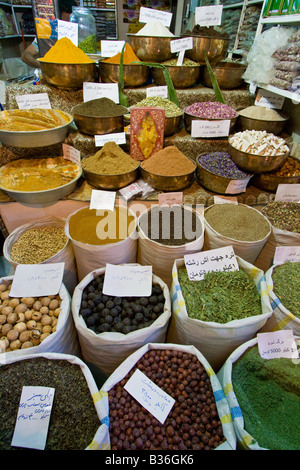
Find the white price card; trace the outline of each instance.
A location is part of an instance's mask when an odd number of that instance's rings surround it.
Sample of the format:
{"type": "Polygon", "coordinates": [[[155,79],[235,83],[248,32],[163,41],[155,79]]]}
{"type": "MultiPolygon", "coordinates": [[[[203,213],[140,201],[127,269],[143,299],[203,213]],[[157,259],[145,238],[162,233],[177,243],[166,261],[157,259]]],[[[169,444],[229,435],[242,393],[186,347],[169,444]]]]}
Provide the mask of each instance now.
{"type": "Polygon", "coordinates": [[[269,90],[259,89],[255,100],[255,105],[267,108],[281,109],[283,105],[285,98],[284,96],[281,96],[270,91],[269,90]]]}
{"type": "Polygon", "coordinates": [[[108,210],[112,211],[114,208],[115,204],[116,192],[112,191],[92,190],[90,202],[90,209],[103,210],[108,210]]]}
{"type": "Polygon", "coordinates": [[[222,15],[223,5],[212,5],[210,6],[204,6],[196,7],[195,10],[195,22],[196,26],[198,24],[202,26],[208,26],[221,25],[222,19],[222,15]]]}
{"type": "Polygon", "coordinates": [[[241,193],[246,191],[246,188],[250,179],[250,177],[248,178],[237,180],[231,180],[228,185],[224,193],[235,194],[241,193]]]}
{"type": "Polygon", "coordinates": [[[152,266],[130,265],[114,265],[107,263],[105,272],[103,288],[103,292],[105,295],[109,295],[121,297],[148,297],[151,295],[152,287],[152,266]]]}
{"type": "Polygon", "coordinates": [[[61,287],[64,271],[65,263],[46,263],[44,264],[37,264],[31,265],[21,264],[17,265],[12,283],[10,294],[13,297],[38,297],[58,294],[61,287]]]}
{"type": "Polygon", "coordinates": [[[51,109],[51,106],[49,98],[48,93],[36,93],[34,94],[28,94],[20,95],[16,96],[16,99],[18,106],[19,109],[30,109],[34,108],[51,109]]]}
{"type": "Polygon", "coordinates": [[[158,194],[158,199],[160,207],[161,206],[166,205],[170,207],[174,205],[182,205],[183,201],[183,193],[181,192],[171,192],[169,193],[162,193],[158,194]]]}
{"type": "Polygon", "coordinates": [[[260,333],[257,334],[258,343],[258,347],[260,355],[263,359],[286,358],[297,359],[299,358],[299,354],[292,330],[279,330],[279,331],[260,333]]]}
{"type": "Polygon", "coordinates": [[[275,201],[296,202],[300,202],[300,184],[279,184],[276,191],[275,197],[275,201]]]}
{"type": "Polygon", "coordinates": [[[158,420],[163,424],[170,412],[175,402],[173,398],[158,386],[142,372],[138,368],[136,370],[124,386],[125,390],[131,395],[148,411],[158,420]]]}
{"type": "Polygon", "coordinates": [[[63,154],[64,158],[71,161],[79,166],[81,166],[81,155],[79,150],[67,144],[63,143],[62,146],[63,150],[63,154]]]}
{"type": "Polygon", "coordinates": [[[168,87],[166,86],[152,86],[148,88],[146,88],[146,98],[155,96],[164,98],[168,98],[168,87]]]}
{"type": "Polygon", "coordinates": [[[23,386],[19,406],[12,442],[11,441],[11,446],[21,447],[40,450],[44,450],[46,443],[55,390],[55,388],[39,386],[23,386]]]}
{"type": "Polygon", "coordinates": [[[193,38],[191,37],[187,37],[183,38],[177,39],[170,41],[171,51],[173,53],[174,53],[191,49],[193,48],[193,38]]]}
{"type": "Polygon", "coordinates": [[[101,40],[101,56],[104,57],[112,57],[117,54],[121,52],[125,42],[124,40],[101,40]]]}
{"type": "Polygon", "coordinates": [[[76,23],[66,21],[58,20],[57,21],[57,25],[58,23],[57,30],[58,40],[64,37],[66,37],[71,40],[73,44],[77,47],[78,45],[78,26],[80,26],[76,23]]]}
{"type": "Polygon", "coordinates": [[[238,201],[236,197],[230,197],[218,196],[214,196],[214,204],[226,204],[224,203],[238,204],[238,201]]]}
{"type": "Polygon", "coordinates": [[[160,21],[164,26],[169,27],[171,23],[172,17],[172,13],[165,11],[147,8],[146,7],[142,7],[140,8],[139,21],[141,23],[147,23],[151,21],[160,21]]]}
{"type": "Polygon", "coordinates": [[[224,137],[229,135],[230,125],[230,120],[218,120],[214,121],[204,120],[191,120],[191,137],[198,138],[207,138],[224,137]]]}
{"type": "Polygon", "coordinates": [[[102,97],[108,98],[118,104],[119,102],[119,94],[118,83],[103,83],[83,82],[83,101],[86,102],[95,99],[104,98],[102,97]]]}
{"type": "Polygon", "coordinates": [[[122,133],[116,133],[100,135],[96,135],[94,136],[95,140],[95,145],[96,147],[100,147],[104,146],[104,144],[108,142],[112,142],[112,141],[119,145],[125,144],[126,142],[126,136],[125,132],[120,132],[122,133]]]}
{"type": "Polygon", "coordinates": [[[232,246],[227,246],[221,248],[199,252],[191,254],[185,255],[184,258],[185,264],[190,281],[196,281],[203,280],[206,273],[211,272],[229,272],[239,270],[239,266],[232,246]]]}
{"type": "Polygon", "coordinates": [[[276,264],[284,263],[289,261],[290,262],[300,262],[300,246],[276,246],[275,251],[273,263],[276,264]]]}

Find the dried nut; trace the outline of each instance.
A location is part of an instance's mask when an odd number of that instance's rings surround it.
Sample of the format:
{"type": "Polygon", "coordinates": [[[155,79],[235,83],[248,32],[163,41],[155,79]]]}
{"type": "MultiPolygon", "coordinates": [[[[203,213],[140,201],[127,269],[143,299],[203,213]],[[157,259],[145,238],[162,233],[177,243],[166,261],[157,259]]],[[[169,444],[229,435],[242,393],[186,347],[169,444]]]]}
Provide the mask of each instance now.
{"type": "Polygon", "coordinates": [[[22,343],[21,349],[24,349],[29,348],[34,346],[32,342],[30,341],[24,341],[26,342],[22,343]]]}
{"type": "Polygon", "coordinates": [[[32,316],[32,310],[26,310],[24,314],[25,318],[26,322],[27,321],[31,320],[32,316]]]}
{"type": "Polygon", "coordinates": [[[15,324],[13,328],[20,333],[21,333],[27,329],[26,323],[24,322],[19,322],[15,324]]]}
{"type": "Polygon", "coordinates": [[[1,293],[0,298],[3,300],[5,300],[9,298],[9,291],[5,291],[1,293]]]}
{"type": "Polygon", "coordinates": [[[19,339],[17,339],[13,341],[10,344],[11,351],[12,350],[16,350],[21,348],[21,343],[19,339]]]}
{"type": "Polygon", "coordinates": [[[0,292],[5,292],[3,291],[7,290],[7,285],[5,283],[1,283],[0,286],[0,292]]]}
{"type": "Polygon", "coordinates": [[[26,321],[25,320],[25,315],[22,311],[22,313],[18,313],[18,318],[17,323],[22,322],[26,321]]]}
{"type": "Polygon", "coordinates": [[[13,324],[15,324],[16,323],[18,319],[18,315],[14,312],[7,314],[7,322],[13,324]]]}
{"type": "Polygon", "coordinates": [[[40,343],[40,339],[33,339],[33,337],[30,341],[32,342],[33,346],[38,346],[40,343]]]}
{"type": "Polygon", "coordinates": [[[19,339],[21,342],[22,343],[26,342],[30,340],[30,331],[26,329],[25,331],[24,329],[24,331],[20,333],[19,338],[19,339]]]}
{"type": "Polygon", "coordinates": [[[52,318],[48,315],[43,315],[41,319],[41,322],[43,326],[46,325],[51,325],[52,323],[52,318]]]}
{"type": "Polygon", "coordinates": [[[21,297],[21,302],[27,306],[28,307],[32,307],[35,301],[35,298],[29,297],[23,297],[22,299],[21,297]]]}
{"type": "Polygon", "coordinates": [[[55,327],[56,327],[58,320],[58,318],[54,317],[52,320],[52,325],[51,323],[52,328],[55,327]]]}
{"type": "Polygon", "coordinates": [[[32,314],[32,315],[31,319],[37,321],[41,320],[42,316],[41,312],[37,311],[33,311],[32,314]]]}
{"type": "Polygon", "coordinates": [[[11,330],[7,333],[7,338],[9,341],[13,341],[17,340],[19,336],[19,332],[17,330],[13,329],[11,330]]]}
{"type": "Polygon", "coordinates": [[[58,299],[55,299],[51,300],[51,301],[49,305],[49,309],[51,310],[54,310],[59,307],[59,301],[58,299]]]}
{"type": "Polygon", "coordinates": [[[43,297],[45,298],[40,298],[40,300],[43,306],[47,306],[48,307],[51,301],[52,300],[48,297],[43,297]]]}
{"type": "Polygon", "coordinates": [[[59,307],[55,309],[54,314],[55,317],[58,317],[60,313],[60,308],[59,307]]]}
{"type": "Polygon", "coordinates": [[[28,329],[31,330],[35,329],[37,325],[37,322],[34,320],[29,320],[26,324],[28,329]]]}
{"type": "Polygon", "coordinates": [[[10,300],[9,299],[9,303],[8,305],[12,307],[13,308],[14,308],[20,303],[19,299],[15,298],[14,298],[10,300]]]}
{"type": "Polygon", "coordinates": [[[1,310],[1,314],[7,315],[11,313],[13,313],[13,308],[9,306],[4,306],[6,307],[2,307],[1,310]]]}
{"type": "Polygon", "coordinates": [[[0,352],[2,351],[6,351],[9,346],[9,341],[6,336],[2,336],[0,339],[0,352]]]}
{"type": "Polygon", "coordinates": [[[32,306],[35,311],[39,311],[40,310],[42,306],[41,302],[37,300],[37,301],[34,302],[33,306],[32,306]]]}
{"type": "Polygon", "coordinates": [[[26,304],[24,303],[19,303],[15,308],[15,312],[18,313],[25,313],[28,308],[26,304]]]}
{"type": "Polygon", "coordinates": [[[45,325],[42,327],[42,331],[43,335],[45,333],[51,333],[52,331],[52,326],[50,325],[45,325]]]}
{"type": "Polygon", "coordinates": [[[40,312],[43,316],[44,315],[49,313],[49,308],[47,306],[43,306],[40,308],[40,312]]]}
{"type": "Polygon", "coordinates": [[[31,340],[35,340],[39,339],[41,335],[41,331],[37,329],[34,329],[30,331],[30,338],[31,340]]]}
{"type": "Polygon", "coordinates": [[[50,333],[42,333],[40,337],[40,342],[42,342],[46,337],[50,336],[50,333]]]}
{"type": "Polygon", "coordinates": [[[2,314],[0,314],[0,324],[2,325],[6,323],[6,315],[2,314]]]}
{"type": "Polygon", "coordinates": [[[11,330],[13,329],[13,325],[9,323],[5,323],[2,327],[2,334],[3,336],[7,336],[7,333],[11,330]]]}

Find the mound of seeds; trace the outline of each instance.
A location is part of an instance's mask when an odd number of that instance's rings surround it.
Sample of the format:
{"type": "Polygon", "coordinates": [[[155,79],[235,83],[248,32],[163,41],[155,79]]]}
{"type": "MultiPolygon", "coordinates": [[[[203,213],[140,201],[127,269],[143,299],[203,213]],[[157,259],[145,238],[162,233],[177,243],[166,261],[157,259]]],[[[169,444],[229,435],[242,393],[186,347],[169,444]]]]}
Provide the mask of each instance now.
{"type": "Polygon", "coordinates": [[[295,202],[285,201],[274,201],[269,203],[263,208],[261,212],[266,216],[272,225],[278,229],[296,233],[300,233],[300,204],[295,202]]]}
{"type": "Polygon", "coordinates": [[[109,399],[110,437],[112,450],[212,450],[219,446],[225,439],[218,413],[210,379],[205,369],[196,356],[182,351],[172,350],[154,350],[147,351],[125,377],[109,391],[109,399]],[[133,398],[124,387],[137,368],[159,387],[175,399],[175,403],[163,424],[159,421],[133,398]]]}
{"type": "Polygon", "coordinates": [[[106,295],[102,293],[104,278],[104,273],[89,283],[83,290],[80,309],[79,313],[83,318],[88,328],[92,330],[96,333],[111,332],[119,332],[125,334],[149,326],[163,313],[164,309],[165,300],[162,288],[158,285],[153,285],[151,296],[147,297],[118,297],[106,295]]]}

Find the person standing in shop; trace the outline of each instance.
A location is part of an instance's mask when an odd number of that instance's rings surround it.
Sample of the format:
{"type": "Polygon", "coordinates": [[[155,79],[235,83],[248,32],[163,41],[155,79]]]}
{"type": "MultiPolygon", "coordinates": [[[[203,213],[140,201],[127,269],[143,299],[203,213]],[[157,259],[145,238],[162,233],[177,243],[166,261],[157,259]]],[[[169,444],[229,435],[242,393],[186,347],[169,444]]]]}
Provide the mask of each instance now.
{"type": "MultiPolygon", "coordinates": [[[[37,39],[36,37],[31,44],[24,50],[21,56],[21,60],[26,64],[31,67],[36,68],[40,68],[40,64],[37,59],[39,56],[39,51],[37,39]]],[[[74,0],[59,0],[60,17],[61,21],[69,21],[70,16],[72,12],[72,7],[78,5],[74,0]]]]}

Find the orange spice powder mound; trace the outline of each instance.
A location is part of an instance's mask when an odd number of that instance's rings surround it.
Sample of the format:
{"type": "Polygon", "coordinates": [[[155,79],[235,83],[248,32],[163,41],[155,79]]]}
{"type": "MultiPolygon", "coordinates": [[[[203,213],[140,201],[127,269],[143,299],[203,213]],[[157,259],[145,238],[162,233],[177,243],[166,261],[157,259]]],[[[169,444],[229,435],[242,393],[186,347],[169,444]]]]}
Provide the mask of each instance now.
{"type": "Polygon", "coordinates": [[[173,146],[168,146],[153,154],[146,160],[141,163],[141,167],[147,171],[154,174],[164,176],[180,176],[195,171],[195,163],[189,158],[184,155],[177,147],[173,146]]]}
{"type": "MultiPolygon", "coordinates": [[[[123,55],[123,64],[129,64],[132,62],[140,62],[140,59],[137,57],[132,48],[128,43],[126,43],[123,55]]],[[[116,64],[120,64],[121,57],[121,53],[120,52],[115,55],[102,61],[103,62],[111,63],[116,64]]]]}

